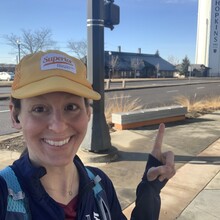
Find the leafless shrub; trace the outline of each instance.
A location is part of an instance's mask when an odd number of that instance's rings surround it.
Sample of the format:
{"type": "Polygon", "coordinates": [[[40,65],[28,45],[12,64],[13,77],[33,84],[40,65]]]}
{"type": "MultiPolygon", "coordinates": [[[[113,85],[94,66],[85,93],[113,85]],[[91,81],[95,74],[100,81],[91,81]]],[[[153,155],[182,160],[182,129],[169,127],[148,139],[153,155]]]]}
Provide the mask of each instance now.
{"type": "Polygon", "coordinates": [[[112,101],[109,101],[107,105],[105,107],[105,115],[107,123],[111,123],[111,117],[112,113],[127,112],[135,111],[140,109],[144,107],[140,104],[140,100],[139,98],[131,100],[129,97],[125,97],[122,95],[119,97],[114,96],[112,99],[112,101]]]}
{"type": "Polygon", "coordinates": [[[217,96],[205,97],[201,99],[197,100],[196,98],[191,100],[188,98],[184,96],[178,96],[175,100],[177,103],[183,106],[187,107],[188,112],[191,113],[204,114],[212,112],[220,109],[220,96],[217,96]]]}

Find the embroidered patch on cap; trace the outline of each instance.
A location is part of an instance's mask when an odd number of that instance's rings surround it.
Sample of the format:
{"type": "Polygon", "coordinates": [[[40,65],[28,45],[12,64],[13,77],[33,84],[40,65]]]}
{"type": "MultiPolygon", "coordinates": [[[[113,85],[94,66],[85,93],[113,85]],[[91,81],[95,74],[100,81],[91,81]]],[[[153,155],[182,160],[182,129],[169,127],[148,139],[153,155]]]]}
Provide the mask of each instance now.
{"type": "Polygon", "coordinates": [[[46,70],[59,69],[68,71],[74,73],[76,73],[76,68],[74,62],[69,58],[63,55],[54,53],[49,53],[41,57],[41,70],[46,70]]]}

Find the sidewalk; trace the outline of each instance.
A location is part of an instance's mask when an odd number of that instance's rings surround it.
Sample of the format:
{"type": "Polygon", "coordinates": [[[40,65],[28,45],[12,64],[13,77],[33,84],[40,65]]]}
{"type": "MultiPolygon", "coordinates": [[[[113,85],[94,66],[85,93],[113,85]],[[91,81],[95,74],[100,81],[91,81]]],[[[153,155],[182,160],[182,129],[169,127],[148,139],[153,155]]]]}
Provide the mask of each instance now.
{"type": "MultiPolygon", "coordinates": [[[[176,219],[181,220],[219,220],[220,212],[219,206],[220,202],[220,117],[220,111],[197,119],[180,122],[167,125],[164,141],[164,150],[172,150],[176,156],[175,158],[177,171],[176,175],[170,180],[161,193],[161,198],[162,204],[161,209],[160,220],[172,220],[176,219]]],[[[122,131],[121,136],[119,132],[112,134],[112,143],[118,144],[121,143],[120,147],[125,146],[126,145],[129,150],[137,148],[142,149],[142,152],[150,152],[149,146],[152,146],[156,131],[153,126],[136,130],[122,131]]],[[[127,207],[124,211],[128,217],[134,204],[127,207]]],[[[137,153],[135,157],[136,159],[135,166],[139,163],[138,158],[140,159],[141,155],[137,158],[137,153]]],[[[136,176],[139,170],[133,167],[133,172],[136,176]]],[[[116,184],[116,188],[120,195],[120,191],[116,184]]]]}
{"type": "MultiPolygon", "coordinates": [[[[219,205],[220,201],[220,111],[203,116],[199,118],[187,120],[180,122],[167,124],[163,145],[163,150],[171,150],[176,154],[175,159],[177,171],[176,175],[169,181],[161,193],[162,204],[161,209],[160,220],[215,220],[219,219],[220,213],[219,205]]],[[[107,163],[94,163],[90,158],[93,153],[87,153],[80,150],[78,154],[85,163],[89,165],[94,165],[100,167],[112,180],[116,189],[119,199],[125,214],[129,218],[130,213],[134,204],[136,187],[142,176],[148,155],[154,142],[158,126],[150,126],[132,130],[119,131],[111,133],[111,139],[112,145],[118,149],[118,161],[107,163]]],[[[18,155],[8,151],[0,152],[0,168],[12,162],[18,155]]]]}

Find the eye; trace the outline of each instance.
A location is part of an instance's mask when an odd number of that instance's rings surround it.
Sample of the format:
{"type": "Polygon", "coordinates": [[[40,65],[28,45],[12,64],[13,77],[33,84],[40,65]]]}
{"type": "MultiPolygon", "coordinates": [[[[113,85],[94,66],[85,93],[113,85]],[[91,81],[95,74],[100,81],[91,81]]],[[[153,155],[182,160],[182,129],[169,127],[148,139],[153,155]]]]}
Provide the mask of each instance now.
{"type": "Polygon", "coordinates": [[[65,106],[65,110],[70,111],[75,111],[80,108],[75,104],[71,104],[73,103],[69,104],[65,106]]]}
{"type": "Polygon", "coordinates": [[[32,109],[32,111],[38,113],[46,112],[49,110],[45,107],[47,106],[34,106],[32,109]]]}

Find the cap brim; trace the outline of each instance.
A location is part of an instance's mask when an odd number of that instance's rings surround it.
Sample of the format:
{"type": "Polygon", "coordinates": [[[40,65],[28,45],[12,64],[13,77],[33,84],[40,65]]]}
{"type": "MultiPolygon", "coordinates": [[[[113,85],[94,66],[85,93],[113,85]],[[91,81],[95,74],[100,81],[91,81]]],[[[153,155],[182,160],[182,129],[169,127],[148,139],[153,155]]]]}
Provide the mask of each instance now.
{"type": "Polygon", "coordinates": [[[83,85],[77,82],[75,82],[66,78],[61,77],[57,76],[53,76],[30,84],[24,86],[11,92],[12,97],[20,99],[33,97],[36,96],[42,95],[47,93],[56,92],[65,92],[80,96],[86,98],[95,100],[99,100],[101,97],[99,93],[94,91],[94,90],[83,85]]]}

